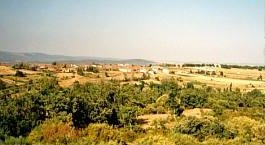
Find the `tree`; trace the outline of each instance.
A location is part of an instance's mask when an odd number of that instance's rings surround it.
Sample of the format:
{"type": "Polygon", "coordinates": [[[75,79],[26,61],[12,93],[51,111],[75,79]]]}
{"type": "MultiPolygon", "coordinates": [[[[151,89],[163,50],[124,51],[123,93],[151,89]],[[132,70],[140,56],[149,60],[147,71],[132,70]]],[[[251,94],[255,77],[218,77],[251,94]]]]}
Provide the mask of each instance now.
{"type": "Polygon", "coordinates": [[[88,124],[92,122],[92,120],[90,116],[89,115],[92,110],[91,105],[88,104],[87,101],[86,102],[83,98],[77,97],[73,99],[72,104],[72,110],[71,108],[72,116],[72,121],[74,126],[78,128],[83,128],[87,126],[88,124]]]}
{"type": "Polygon", "coordinates": [[[82,68],[80,67],[78,67],[77,70],[77,74],[81,76],[84,76],[84,72],[82,68]]]}
{"type": "Polygon", "coordinates": [[[110,76],[107,72],[103,73],[105,74],[105,77],[110,77],[110,76]]]}
{"type": "Polygon", "coordinates": [[[230,91],[232,91],[232,83],[230,83],[229,88],[230,91]]]}
{"type": "Polygon", "coordinates": [[[188,89],[183,92],[182,93],[180,98],[181,102],[181,104],[188,108],[199,108],[203,107],[206,103],[207,101],[207,97],[205,93],[201,91],[198,90],[188,89]]]}
{"type": "Polygon", "coordinates": [[[41,121],[45,120],[46,114],[43,100],[45,99],[38,93],[36,94],[26,94],[15,99],[13,98],[7,98],[4,104],[0,100],[0,107],[1,105],[0,114],[0,130],[3,130],[6,135],[18,137],[19,136],[26,136],[33,128],[41,123],[41,121]]]}
{"type": "Polygon", "coordinates": [[[12,66],[12,68],[17,69],[25,69],[29,67],[29,65],[22,62],[21,62],[19,63],[18,63],[12,66]]]}
{"type": "Polygon", "coordinates": [[[109,115],[108,119],[108,123],[112,125],[118,125],[120,123],[118,117],[117,113],[115,108],[113,108],[110,115],[109,115]]]}
{"type": "Polygon", "coordinates": [[[176,100],[176,94],[171,92],[168,97],[167,102],[166,100],[166,104],[171,110],[175,111],[175,108],[178,104],[176,100]]]}
{"type": "Polygon", "coordinates": [[[173,112],[173,114],[177,115],[175,116],[180,116],[184,110],[180,105],[178,101],[177,103],[176,96],[176,94],[174,93],[170,93],[166,102],[166,104],[173,112]]]}
{"type": "Polygon", "coordinates": [[[99,69],[98,68],[93,66],[89,66],[87,69],[88,72],[99,73],[99,69]]]}
{"type": "Polygon", "coordinates": [[[220,71],[220,76],[222,76],[223,78],[224,74],[223,71],[220,71]]]}

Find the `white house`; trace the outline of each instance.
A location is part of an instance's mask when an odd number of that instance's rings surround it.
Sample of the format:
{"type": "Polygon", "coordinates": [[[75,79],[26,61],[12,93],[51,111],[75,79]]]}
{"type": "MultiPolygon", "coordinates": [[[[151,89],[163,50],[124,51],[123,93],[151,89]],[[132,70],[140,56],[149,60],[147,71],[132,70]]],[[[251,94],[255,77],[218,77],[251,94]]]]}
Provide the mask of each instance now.
{"type": "Polygon", "coordinates": [[[140,71],[142,73],[147,73],[147,70],[145,68],[141,68],[140,71]]]}
{"type": "Polygon", "coordinates": [[[122,72],[131,72],[131,69],[127,68],[119,68],[119,71],[122,72]]]}
{"type": "Polygon", "coordinates": [[[169,74],[170,71],[168,70],[170,69],[164,68],[163,67],[162,72],[165,74],[169,74]]]}

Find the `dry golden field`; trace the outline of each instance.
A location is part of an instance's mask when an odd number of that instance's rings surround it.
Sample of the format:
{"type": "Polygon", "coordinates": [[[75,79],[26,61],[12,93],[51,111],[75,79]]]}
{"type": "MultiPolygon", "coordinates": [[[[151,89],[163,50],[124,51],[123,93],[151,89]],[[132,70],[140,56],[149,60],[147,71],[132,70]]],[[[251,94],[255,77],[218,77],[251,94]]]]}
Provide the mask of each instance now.
{"type": "MultiPolygon", "coordinates": [[[[265,83],[264,81],[265,77],[265,73],[262,71],[246,69],[235,69],[237,68],[228,69],[218,68],[215,70],[217,75],[214,76],[195,73],[191,73],[190,70],[197,72],[192,68],[172,68],[168,69],[175,72],[172,74],[158,73],[151,76],[149,80],[145,80],[145,82],[152,82],[159,83],[163,79],[171,78],[172,77],[178,79],[180,82],[180,84],[184,84],[188,82],[192,82],[196,85],[207,86],[211,86],[215,88],[221,88],[219,89],[229,88],[232,83],[232,89],[238,88],[242,91],[247,91],[251,90],[255,88],[260,90],[265,91],[265,83]],[[263,81],[258,80],[256,79],[262,74],[263,81]],[[224,74],[224,76],[220,76],[219,73],[221,70],[224,74]]],[[[76,73],[64,73],[53,71],[54,75],[56,76],[60,86],[65,87],[70,87],[73,83],[77,81],[82,84],[89,82],[93,83],[98,82],[104,81],[115,80],[123,82],[132,83],[136,83],[135,79],[143,77],[143,73],[135,72],[126,73],[118,71],[102,71],[98,73],[88,73],[84,76],[81,76],[76,73]]],[[[32,71],[23,69],[21,70],[27,77],[14,77],[16,70],[11,67],[7,66],[0,66],[0,75],[2,80],[8,83],[12,83],[23,84],[23,82],[27,82],[29,80],[33,80],[40,77],[43,72],[41,71],[32,71]]]]}

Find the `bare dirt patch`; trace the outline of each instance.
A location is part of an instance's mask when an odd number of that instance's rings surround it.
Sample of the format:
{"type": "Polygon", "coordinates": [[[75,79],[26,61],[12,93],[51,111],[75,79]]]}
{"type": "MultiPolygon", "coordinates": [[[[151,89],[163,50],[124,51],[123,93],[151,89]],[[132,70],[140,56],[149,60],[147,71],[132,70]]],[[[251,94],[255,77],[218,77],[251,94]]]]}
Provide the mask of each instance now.
{"type": "Polygon", "coordinates": [[[39,74],[41,72],[28,70],[24,69],[19,70],[21,71],[27,75],[39,74]]]}
{"type": "Polygon", "coordinates": [[[156,120],[166,120],[172,115],[170,114],[149,114],[147,115],[142,115],[137,117],[138,121],[141,125],[141,127],[144,129],[148,129],[146,128],[152,127],[152,123],[156,120]]]}
{"type": "Polygon", "coordinates": [[[15,70],[10,67],[4,66],[0,66],[0,75],[14,75],[15,74],[15,70]]]}
{"type": "Polygon", "coordinates": [[[199,108],[195,108],[193,109],[189,109],[183,110],[185,111],[181,114],[184,115],[186,117],[194,117],[201,118],[206,115],[208,115],[211,111],[212,113],[212,109],[205,109],[199,108]]]}

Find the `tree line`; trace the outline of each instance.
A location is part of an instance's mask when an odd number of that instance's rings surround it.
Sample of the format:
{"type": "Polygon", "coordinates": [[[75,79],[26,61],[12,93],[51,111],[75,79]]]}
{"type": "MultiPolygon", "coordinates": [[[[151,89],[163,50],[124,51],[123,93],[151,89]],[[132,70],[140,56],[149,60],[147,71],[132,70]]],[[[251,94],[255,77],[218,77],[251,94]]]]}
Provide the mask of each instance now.
{"type": "MultiPolygon", "coordinates": [[[[209,87],[197,87],[192,83],[188,83],[183,86],[179,85],[177,80],[173,79],[162,80],[161,84],[152,83],[148,84],[143,81],[139,84],[123,84],[113,81],[94,84],[90,83],[82,84],[76,81],[72,88],[61,88],[58,83],[55,77],[47,76],[38,80],[32,81],[25,85],[23,89],[20,87],[7,85],[2,81],[0,81],[0,90],[5,90],[0,92],[0,139],[3,143],[11,137],[23,137],[32,136],[32,131],[46,123],[50,120],[59,116],[68,116],[71,126],[74,130],[86,128],[93,124],[102,123],[106,124],[114,129],[131,128],[133,131],[138,126],[137,116],[144,114],[170,113],[177,117],[181,115],[184,110],[195,108],[209,108],[213,109],[216,116],[222,116],[225,109],[234,110],[251,108],[256,109],[265,109],[265,95],[260,91],[256,89],[247,93],[243,93],[238,89],[231,88],[222,90],[209,87]]],[[[209,135],[213,133],[217,136],[223,138],[233,138],[237,136],[237,133],[225,129],[223,125],[216,122],[194,119],[187,119],[182,125],[177,127],[176,132],[180,133],[193,135],[202,141],[205,136],[209,135]],[[194,130],[191,128],[198,128],[198,130],[194,130]]],[[[262,118],[262,114],[255,114],[259,117],[262,118]]]]}

